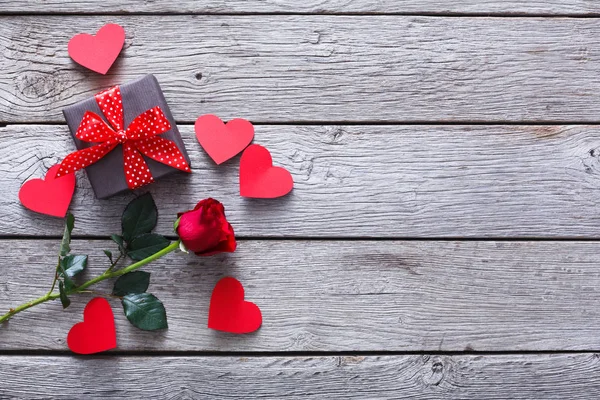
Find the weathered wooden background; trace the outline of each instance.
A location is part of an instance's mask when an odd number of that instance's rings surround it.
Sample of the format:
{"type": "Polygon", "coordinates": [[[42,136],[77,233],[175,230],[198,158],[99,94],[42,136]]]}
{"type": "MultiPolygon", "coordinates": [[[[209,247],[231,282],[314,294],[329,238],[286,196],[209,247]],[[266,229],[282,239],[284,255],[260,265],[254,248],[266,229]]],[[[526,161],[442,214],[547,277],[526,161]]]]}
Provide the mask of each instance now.
{"type": "MultiPolygon", "coordinates": [[[[223,201],[240,240],[237,253],[202,259],[172,255],[152,265],[152,291],[166,303],[170,327],[166,332],[142,332],[129,325],[114,300],[119,349],[103,356],[75,357],[64,343],[69,328],[80,319],[86,298],[76,298],[66,312],[55,302],[27,311],[0,327],[0,398],[178,398],[233,398],[594,399],[600,396],[600,195],[600,2],[585,0],[502,1],[498,0],[306,0],[131,1],[0,0],[0,312],[48,290],[63,222],[25,211],[16,200],[21,183],[39,176],[74,148],[60,109],[104,88],[151,72],[158,78],[191,153],[194,174],[161,181],[150,187],[161,212],[158,232],[169,233],[176,213],[211,195],[223,201]],[[192,123],[203,113],[250,119],[256,126],[255,142],[268,146],[277,162],[295,175],[295,191],[288,197],[269,201],[244,200],[237,195],[238,158],[217,169],[194,140],[192,123]],[[207,308],[212,286],[226,274],[243,281],[248,298],[259,304],[264,314],[264,326],[256,333],[239,337],[206,329],[207,308]],[[110,73],[102,77],[73,63],[67,55],[67,40],[78,32],[94,32],[106,22],[119,22],[127,31],[126,47],[110,73]]],[[[89,276],[101,270],[108,235],[118,231],[120,213],[133,194],[97,201],[84,174],[80,175],[71,209],[77,219],[73,248],[91,251],[89,276]]]]}

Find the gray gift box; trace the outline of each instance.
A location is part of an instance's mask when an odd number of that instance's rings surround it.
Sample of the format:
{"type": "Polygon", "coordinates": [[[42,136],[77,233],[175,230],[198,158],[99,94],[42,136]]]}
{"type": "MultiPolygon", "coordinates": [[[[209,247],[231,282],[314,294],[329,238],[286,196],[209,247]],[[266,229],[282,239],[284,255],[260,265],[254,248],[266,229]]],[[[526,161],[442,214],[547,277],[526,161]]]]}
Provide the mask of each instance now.
{"type": "MultiPolygon", "coordinates": [[[[153,75],[146,76],[120,86],[122,99],[125,129],[141,113],[156,106],[160,107],[170,123],[172,128],[159,136],[174,142],[190,166],[190,160],[175,122],[158,83],[153,75]]],[[[129,190],[125,177],[123,162],[123,156],[122,145],[118,146],[98,161],[85,169],[95,194],[97,198],[104,199],[119,193],[129,190]]],[[[74,137],[86,111],[90,111],[100,116],[104,121],[108,122],[98,106],[94,97],[88,99],[67,107],[62,110],[78,150],[95,145],[96,144],[84,142],[74,137]]],[[[144,156],[153,177],[157,180],[180,171],[167,165],[163,164],[144,156]]]]}

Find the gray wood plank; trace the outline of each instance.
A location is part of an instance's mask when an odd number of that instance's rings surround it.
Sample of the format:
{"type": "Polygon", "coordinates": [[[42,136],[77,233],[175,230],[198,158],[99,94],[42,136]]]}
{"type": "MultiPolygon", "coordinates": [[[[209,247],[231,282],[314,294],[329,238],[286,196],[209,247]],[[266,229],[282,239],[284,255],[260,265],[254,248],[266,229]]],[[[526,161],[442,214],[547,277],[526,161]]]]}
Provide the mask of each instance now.
{"type": "MultiPolygon", "coordinates": [[[[124,351],[446,351],[521,351],[600,350],[600,312],[597,305],[600,299],[600,242],[356,241],[241,241],[236,253],[207,258],[175,253],[145,269],[152,273],[150,290],[166,304],[169,323],[168,331],[145,332],[132,327],[124,317],[118,299],[110,299],[115,313],[119,350],[124,351]],[[247,299],[262,308],[264,324],[255,334],[239,336],[206,329],[209,299],[215,283],[224,276],[235,276],[245,285],[247,299]]],[[[1,240],[0,269],[0,310],[6,310],[45,293],[49,288],[60,240],[1,240]]],[[[45,350],[66,351],[65,339],[71,326],[81,320],[83,307],[91,295],[74,296],[71,308],[63,312],[59,302],[47,303],[19,314],[0,328],[0,350],[45,350]]],[[[109,241],[76,241],[73,246],[75,254],[90,252],[90,278],[104,271],[107,262],[101,249],[115,248],[109,241]]],[[[110,282],[104,282],[95,290],[110,292],[110,282]]]]}
{"type": "MultiPolygon", "coordinates": [[[[599,202],[600,174],[598,126],[257,126],[255,142],[270,148],[276,164],[289,168],[295,180],[295,189],[290,196],[272,200],[252,200],[239,197],[238,180],[239,157],[219,167],[215,166],[196,142],[192,126],[180,126],[195,171],[190,175],[183,174],[153,184],[147,188],[154,195],[160,211],[159,231],[168,234],[177,213],[191,208],[200,199],[211,196],[222,201],[237,234],[242,236],[333,237],[547,237],[600,238],[599,202]]],[[[0,194],[0,235],[61,235],[63,221],[33,213],[23,208],[18,201],[18,192],[22,183],[31,177],[41,177],[48,168],[74,149],[66,126],[11,125],[0,129],[0,194]]],[[[77,235],[108,235],[120,230],[120,215],[133,194],[125,195],[106,200],[96,200],[84,173],[80,173],[71,210],[78,219],[77,235]]]]}
{"type": "Polygon", "coordinates": [[[597,2],[588,0],[535,0],[531,1],[513,0],[394,0],[380,0],[376,1],[360,0],[307,0],[303,1],[285,0],[186,0],[175,2],[157,0],[141,2],[133,0],[108,0],[101,3],[76,0],[65,1],[53,0],[38,0],[34,2],[25,0],[0,0],[0,12],[37,13],[70,13],[83,14],[92,12],[97,13],[257,13],[383,13],[467,13],[487,15],[512,13],[525,14],[555,14],[584,15],[600,12],[600,6],[597,2]]]}
{"type": "Polygon", "coordinates": [[[600,397],[600,369],[597,354],[553,355],[455,356],[420,356],[416,355],[375,357],[351,356],[343,357],[124,357],[0,357],[2,376],[0,388],[4,399],[62,399],[87,398],[199,399],[214,398],[241,399],[259,398],[286,399],[326,398],[331,399],[491,399],[555,399],[588,400],[600,397]]]}
{"type": "Polygon", "coordinates": [[[14,17],[0,18],[0,48],[4,49],[0,63],[0,122],[62,122],[61,108],[111,85],[127,81],[146,73],[155,73],[178,121],[193,121],[201,113],[215,113],[225,118],[241,117],[261,122],[319,121],[597,121],[600,114],[600,95],[598,73],[600,25],[596,19],[516,18],[458,18],[366,16],[117,16],[108,18],[72,16],[14,17]],[[79,31],[94,32],[106,21],[120,22],[128,33],[124,52],[107,76],[100,76],[73,63],[67,55],[67,40],[79,31]]]}

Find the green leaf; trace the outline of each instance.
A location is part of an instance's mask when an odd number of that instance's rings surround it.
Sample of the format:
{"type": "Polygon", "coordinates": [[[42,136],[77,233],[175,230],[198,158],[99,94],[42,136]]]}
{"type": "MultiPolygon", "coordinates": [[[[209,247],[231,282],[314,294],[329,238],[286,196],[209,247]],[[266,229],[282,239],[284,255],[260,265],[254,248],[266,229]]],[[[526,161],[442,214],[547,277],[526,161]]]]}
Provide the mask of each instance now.
{"type": "Polygon", "coordinates": [[[112,252],[108,250],[103,250],[104,254],[106,255],[109,260],[111,264],[113,263],[112,252]]]}
{"type": "Polygon", "coordinates": [[[63,272],[67,277],[72,278],[81,272],[87,267],[88,257],[87,255],[69,255],[64,257],[61,261],[61,267],[63,272]]]}
{"type": "Polygon", "coordinates": [[[64,284],[64,290],[69,291],[73,289],[76,286],[67,273],[63,264],[62,259],[59,264],[58,273],[59,277],[63,280],[59,282],[59,289],[61,284],[65,283],[64,284]]]}
{"type": "Polygon", "coordinates": [[[61,244],[60,251],[60,256],[66,256],[70,251],[71,233],[74,227],[74,220],[75,222],[74,216],[70,213],[68,213],[65,220],[65,227],[61,244]]]}
{"type": "Polygon", "coordinates": [[[62,281],[59,281],[59,285],[60,299],[61,302],[64,310],[65,309],[71,304],[69,297],[68,299],[65,288],[62,281]]]}
{"type": "Polygon", "coordinates": [[[64,279],[64,287],[67,292],[69,292],[76,287],[76,285],[72,280],[67,277],[65,278],[64,279]]]}
{"type": "Polygon", "coordinates": [[[152,233],[147,233],[134,238],[129,244],[127,251],[127,255],[133,260],[137,261],[142,260],[152,255],[166,247],[170,244],[170,240],[161,235],[152,233]]]}
{"type": "Polygon", "coordinates": [[[125,241],[129,242],[137,236],[151,232],[156,225],[158,216],[157,208],[151,194],[147,193],[130,202],[125,209],[122,216],[122,234],[125,241]]]}
{"type": "Polygon", "coordinates": [[[149,331],[168,328],[166,311],[161,301],[153,295],[148,293],[141,293],[139,294],[129,294],[123,297],[122,302],[125,315],[130,322],[135,326],[140,329],[149,331]]]}
{"type": "Polygon", "coordinates": [[[122,236],[114,234],[113,234],[110,236],[111,240],[112,240],[118,245],[120,253],[124,255],[126,252],[124,243],[124,239],[122,236]]]}
{"type": "Polygon", "coordinates": [[[134,271],[121,276],[117,280],[114,285],[113,290],[113,295],[118,296],[124,296],[130,294],[135,294],[144,293],[148,288],[150,281],[150,273],[142,271],[134,271]]]}

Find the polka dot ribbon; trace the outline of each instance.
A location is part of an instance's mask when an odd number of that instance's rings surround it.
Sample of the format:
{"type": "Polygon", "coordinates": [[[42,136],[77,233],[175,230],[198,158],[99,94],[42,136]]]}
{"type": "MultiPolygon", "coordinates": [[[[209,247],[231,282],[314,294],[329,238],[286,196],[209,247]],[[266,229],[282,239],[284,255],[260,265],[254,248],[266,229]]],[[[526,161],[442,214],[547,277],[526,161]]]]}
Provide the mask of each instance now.
{"type": "Polygon", "coordinates": [[[174,142],[157,136],[171,129],[171,125],[161,109],[157,106],[142,113],[133,120],[126,130],[122,129],[124,125],[122,99],[119,86],[115,86],[100,93],[95,96],[96,102],[110,125],[105,122],[101,117],[90,111],[86,111],[75,135],[79,139],[83,141],[98,144],[69,154],[61,163],[56,178],[77,171],[95,163],[115,148],[120,143],[123,147],[124,171],[128,187],[134,189],[153,182],[154,180],[142,154],[161,163],[186,172],[192,172],[183,155],[174,142]]]}

